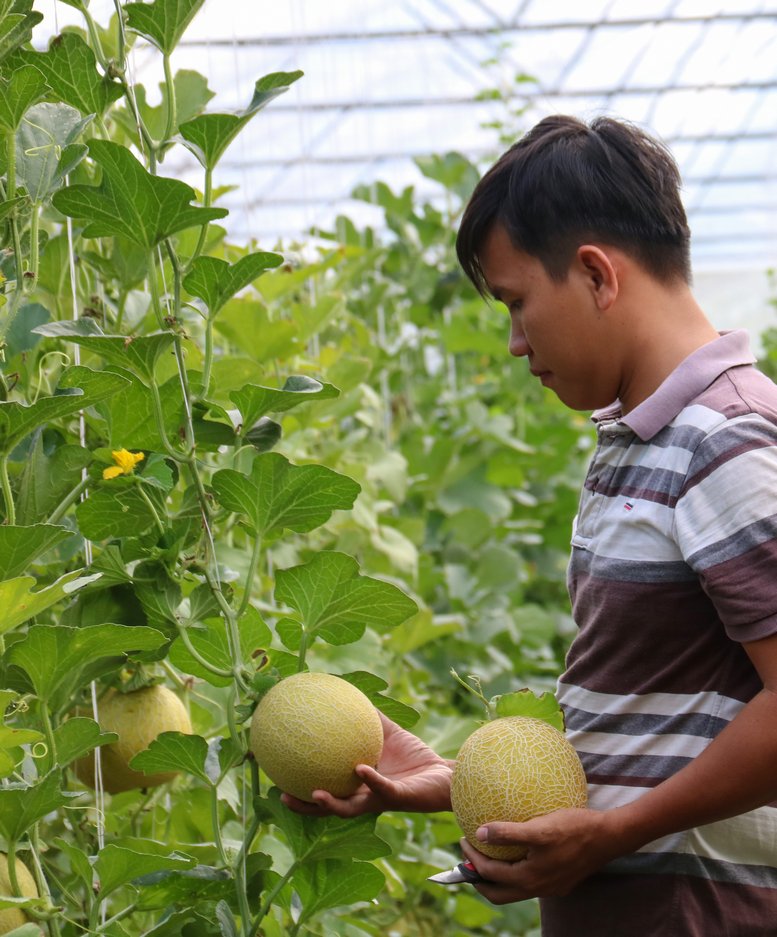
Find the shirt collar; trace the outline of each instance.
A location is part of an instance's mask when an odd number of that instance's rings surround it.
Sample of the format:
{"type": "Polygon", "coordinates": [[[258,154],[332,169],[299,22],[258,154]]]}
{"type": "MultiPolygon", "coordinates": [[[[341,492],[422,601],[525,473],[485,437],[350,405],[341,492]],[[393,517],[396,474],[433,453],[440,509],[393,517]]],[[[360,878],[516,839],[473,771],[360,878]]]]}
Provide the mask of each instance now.
{"type": "Polygon", "coordinates": [[[592,418],[596,423],[611,420],[619,420],[635,432],[643,441],[651,438],[664,427],[723,372],[735,366],[751,365],[756,361],[750,349],[749,335],[745,329],[721,333],[719,338],[698,348],[682,361],[652,394],[626,415],[622,415],[619,401],[593,413],[592,418]]]}

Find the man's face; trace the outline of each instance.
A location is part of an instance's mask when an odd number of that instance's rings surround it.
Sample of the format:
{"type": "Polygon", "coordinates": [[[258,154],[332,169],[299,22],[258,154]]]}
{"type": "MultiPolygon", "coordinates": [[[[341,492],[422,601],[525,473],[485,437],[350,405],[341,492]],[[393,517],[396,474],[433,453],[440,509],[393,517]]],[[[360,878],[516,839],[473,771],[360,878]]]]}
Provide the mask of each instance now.
{"type": "Polygon", "coordinates": [[[550,278],[540,260],[514,247],[504,227],[497,223],[489,234],[480,255],[481,266],[491,294],[508,308],[511,324],[509,352],[516,357],[527,357],[531,373],[573,410],[592,410],[609,405],[618,397],[618,388],[612,351],[605,339],[606,322],[594,298],[595,281],[592,273],[575,257],[565,280],[559,282],[550,278]]]}

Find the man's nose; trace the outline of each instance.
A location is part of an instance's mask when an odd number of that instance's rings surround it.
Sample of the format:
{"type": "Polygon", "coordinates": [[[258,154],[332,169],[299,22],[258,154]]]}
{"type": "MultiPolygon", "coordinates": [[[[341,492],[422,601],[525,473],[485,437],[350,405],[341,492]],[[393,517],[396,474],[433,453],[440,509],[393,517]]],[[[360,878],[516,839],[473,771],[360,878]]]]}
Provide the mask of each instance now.
{"type": "Polygon", "coordinates": [[[512,324],[508,345],[509,353],[516,357],[521,357],[526,356],[529,352],[529,347],[522,329],[515,323],[512,324]]]}

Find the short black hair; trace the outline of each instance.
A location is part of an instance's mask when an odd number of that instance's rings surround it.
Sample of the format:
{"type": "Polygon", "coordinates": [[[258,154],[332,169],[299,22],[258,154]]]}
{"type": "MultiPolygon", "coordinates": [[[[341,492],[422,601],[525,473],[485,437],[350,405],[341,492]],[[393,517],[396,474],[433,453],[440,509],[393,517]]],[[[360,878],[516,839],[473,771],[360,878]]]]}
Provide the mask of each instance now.
{"type": "Polygon", "coordinates": [[[557,115],[544,118],[501,156],[479,181],[463,213],[455,245],[460,264],[482,295],[489,294],[478,255],[495,223],[503,225],[515,247],[539,259],[552,279],[564,281],[578,245],[594,239],[620,248],[636,259],[651,275],[662,282],[691,281],[690,232],[679,192],[681,181],[677,164],[666,146],[632,123],[600,116],[588,124],[573,116],[557,115]]]}

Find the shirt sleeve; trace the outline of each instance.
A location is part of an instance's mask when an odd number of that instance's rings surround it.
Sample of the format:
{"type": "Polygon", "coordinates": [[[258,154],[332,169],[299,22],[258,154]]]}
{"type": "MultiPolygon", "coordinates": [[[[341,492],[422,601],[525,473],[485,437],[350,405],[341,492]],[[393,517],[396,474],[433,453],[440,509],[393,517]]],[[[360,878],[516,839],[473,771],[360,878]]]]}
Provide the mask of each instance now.
{"type": "Polygon", "coordinates": [[[742,642],[756,640],[777,632],[777,427],[755,413],[728,420],[705,436],[695,451],[675,511],[675,536],[686,563],[696,572],[705,591],[713,602],[730,638],[742,642]]]}

